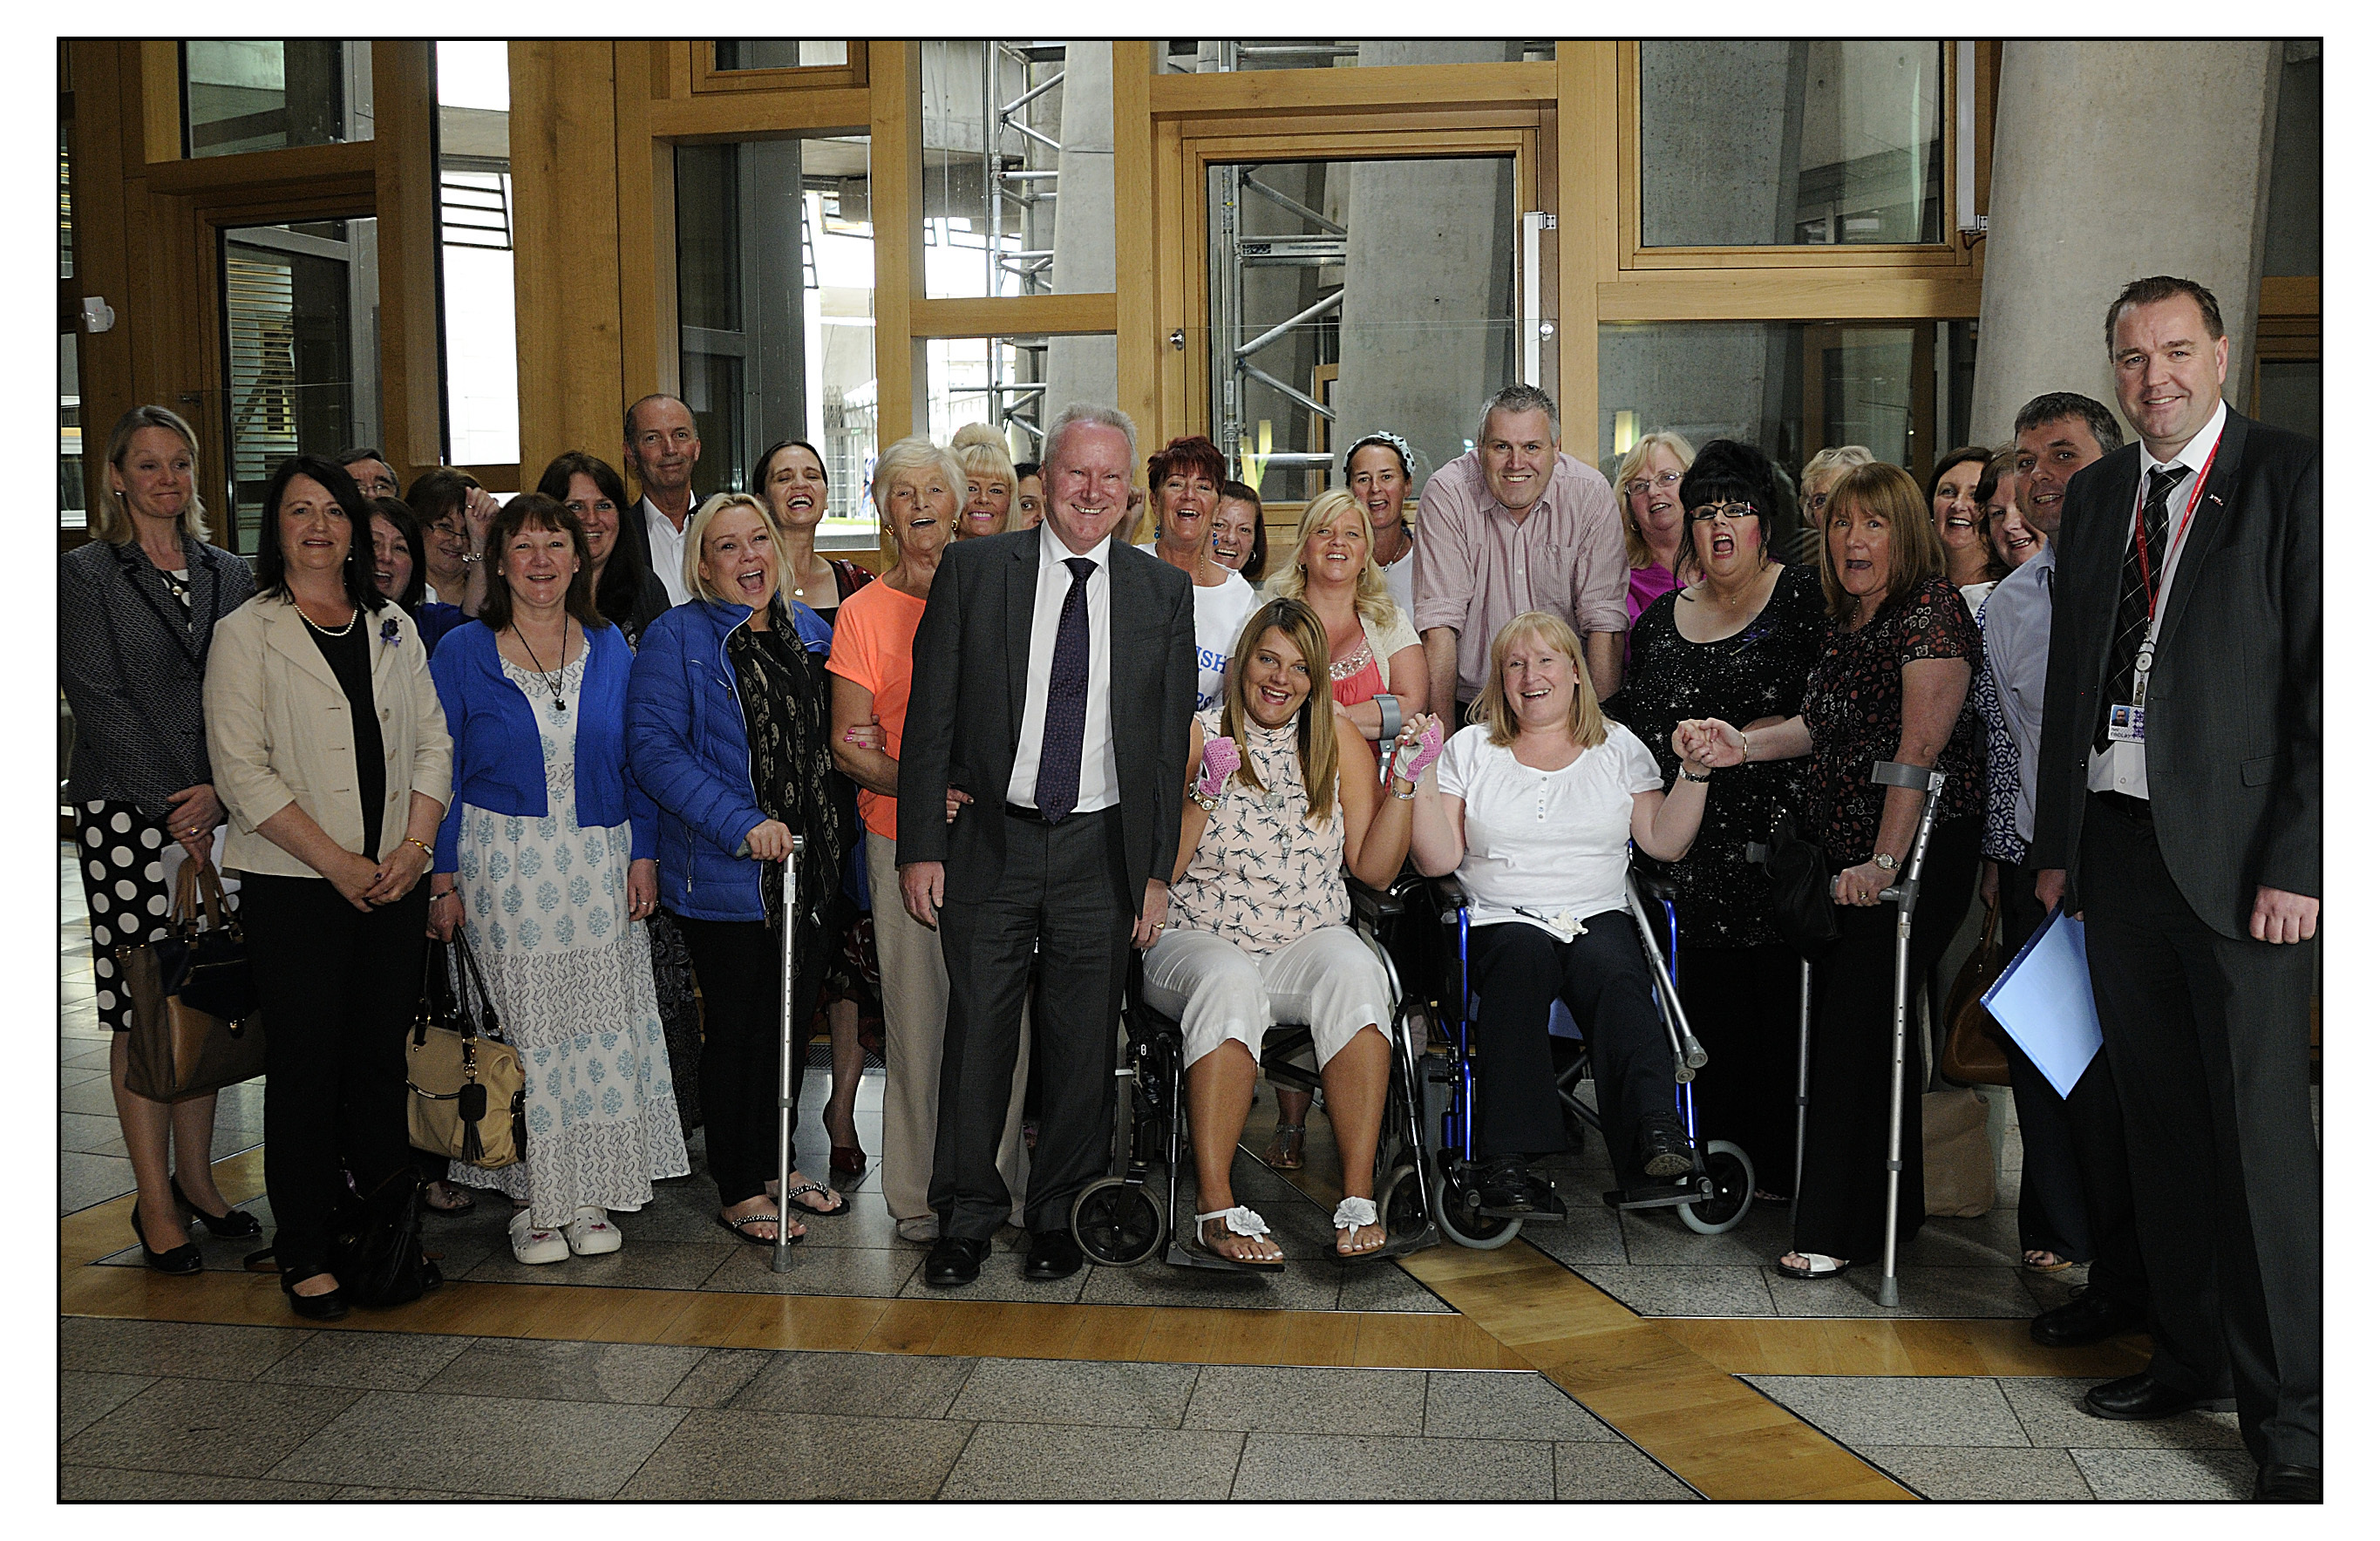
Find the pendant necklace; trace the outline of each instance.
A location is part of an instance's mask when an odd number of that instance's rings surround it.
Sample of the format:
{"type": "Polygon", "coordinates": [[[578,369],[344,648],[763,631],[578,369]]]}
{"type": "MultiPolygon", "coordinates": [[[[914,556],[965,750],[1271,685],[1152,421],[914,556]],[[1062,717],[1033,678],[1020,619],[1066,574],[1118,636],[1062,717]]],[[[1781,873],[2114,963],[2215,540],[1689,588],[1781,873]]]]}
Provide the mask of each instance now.
{"type": "Polygon", "coordinates": [[[564,662],[549,674],[542,667],[541,661],[516,623],[513,627],[516,637],[531,658],[533,670],[551,695],[553,710],[557,716],[565,715],[568,710],[561,681],[564,671],[566,667],[567,632],[565,625],[563,648],[564,662]]]}

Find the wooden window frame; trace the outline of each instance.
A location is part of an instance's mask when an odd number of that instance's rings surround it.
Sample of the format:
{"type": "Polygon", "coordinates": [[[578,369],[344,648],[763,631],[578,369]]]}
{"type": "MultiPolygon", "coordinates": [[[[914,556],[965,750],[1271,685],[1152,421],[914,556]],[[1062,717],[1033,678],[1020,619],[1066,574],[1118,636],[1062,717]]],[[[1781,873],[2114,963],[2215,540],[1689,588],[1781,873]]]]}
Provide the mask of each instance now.
{"type": "Polygon", "coordinates": [[[775,67],[722,70],[715,66],[717,40],[700,40],[683,44],[687,50],[688,89],[695,93],[860,89],[868,87],[870,43],[867,39],[845,40],[846,64],[836,66],[775,67]]]}

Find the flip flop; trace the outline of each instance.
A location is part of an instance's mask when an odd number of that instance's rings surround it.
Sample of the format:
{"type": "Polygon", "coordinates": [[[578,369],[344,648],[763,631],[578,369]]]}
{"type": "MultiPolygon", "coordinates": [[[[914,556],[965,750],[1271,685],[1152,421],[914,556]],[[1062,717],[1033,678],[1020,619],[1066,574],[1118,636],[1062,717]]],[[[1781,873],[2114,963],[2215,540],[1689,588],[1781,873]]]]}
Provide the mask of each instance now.
{"type": "MultiPolygon", "coordinates": [[[[776,1237],[759,1237],[744,1228],[758,1223],[775,1224],[779,1217],[773,1208],[732,1219],[722,1215],[716,1217],[718,1223],[744,1243],[763,1247],[773,1247],[776,1244],[776,1237]]],[[[804,1239],[803,1234],[796,1234],[789,1238],[789,1243],[797,1244],[804,1239]]]]}
{"type": "Polygon", "coordinates": [[[805,1219],[811,1218],[834,1218],[850,1213],[851,1204],[849,1195],[839,1195],[836,1207],[830,1208],[821,1208],[800,1202],[804,1195],[814,1193],[823,1195],[831,1191],[826,1184],[812,1181],[795,1185],[787,1196],[788,1207],[799,1212],[805,1219]]]}
{"type": "Polygon", "coordinates": [[[1342,1264],[1368,1263],[1391,1256],[1390,1247],[1375,1202],[1370,1199],[1348,1196],[1342,1199],[1332,1217],[1334,1232],[1343,1232],[1345,1240],[1352,1241],[1357,1232],[1366,1227],[1382,1226],[1383,1237],[1378,1245],[1352,1251],[1334,1248],[1334,1256],[1342,1264]]]}
{"type": "Polygon", "coordinates": [[[1244,1206],[1230,1208],[1194,1215],[1193,1244],[1218,1261],[1238,1269],[1276,1272],[1284,1270],[1286,1258],[1253,1259],[1234,1257],[1217,1250],[1206,1242],[1204,1224],[1210,1220],[1220,1220],[1228,1233],[1257,1239],[1269,1234],[1269,1226],[1256,1211],[1244,1206]]]}
{"type": "Polygon", "coordinates": [[[1789,1279],[1809,1280],[1832,1277],[1847,1271],[1855,1265],[1846,1259],[1828,1257],[1824,1255],[1811,1255],[1792,1254],[1803,1257],[1803,1265],[1798,1268],[1789,1266],[1781,1256],[1774,1265],[1777,1274],[1789,1279]],[[1819,1261],[1826,1262],[1826,1267],[1815,1266],[1819,1261]]]}

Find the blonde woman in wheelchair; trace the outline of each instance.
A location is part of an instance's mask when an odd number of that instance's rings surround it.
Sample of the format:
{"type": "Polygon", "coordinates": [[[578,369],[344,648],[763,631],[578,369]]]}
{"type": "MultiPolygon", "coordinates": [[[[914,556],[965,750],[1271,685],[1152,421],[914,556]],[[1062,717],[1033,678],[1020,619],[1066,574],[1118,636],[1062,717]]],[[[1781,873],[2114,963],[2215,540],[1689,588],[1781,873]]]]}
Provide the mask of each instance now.
{"type": "Polygon", "coordinates": [[[1236,1201],[1230,1180],[1232,1155],[1248,1114],[1265,1029],[1278,1023],[1302,1023],[1310,1028],[1342,1167],[1344,1195],[1333,1217],[1338,1254],[1344,1259],[1379,1254],[1388,1241],[1371,1189],[1390,1064],[1394,998],[1383,965],[1351,928],[1343,870],[1378,888],[1392,880],[1408,853],[1415,779],[1434,757],[1441,736],[1434,719],[1405,724],[1388,788],[1372,776],[1372,746],[1330,708],[1327,632],[1304,601],[1278,597],[1260,605],[1243,625],[1225,703],[1198,715],[1191,737],[1180,843],[1167,923],[1145,959],[1145,995],[1151,1007],[1181,1021],[1190,1139],[1198,1176],[1197,1245],[1229,1264],[1276,1268],[1283,1256],[1262,1217],[1236,1201]]]}

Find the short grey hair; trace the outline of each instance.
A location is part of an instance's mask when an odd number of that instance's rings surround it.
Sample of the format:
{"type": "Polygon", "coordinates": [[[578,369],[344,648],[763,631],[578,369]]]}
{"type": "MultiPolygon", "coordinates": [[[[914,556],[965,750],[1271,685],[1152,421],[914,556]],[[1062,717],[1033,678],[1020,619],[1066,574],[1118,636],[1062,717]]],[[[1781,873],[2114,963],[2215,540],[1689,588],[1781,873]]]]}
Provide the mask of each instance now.
{"type": "Polygon", "coordinates": [[[949,482],[955,513],[965,502],[965,472],[957,455],[950,448],[935,444],[927,434],[913,434],[897,441],[880,452],[870,486],[870,495],[880,516],[894,476],[929,468],[940,470],[949,482]]]}
{"type": "Polygon", "coordinates": [[[1059,446],[1066,431],[1077,424],[1093,422],[1123,432],[1127,442],[1127,462],[1136,465],[1138,461],[1136,428],[1131,417],[1115,408],[1090,403],[1075,402],[1062,408],[1047,432],[1044,443],[1043,464],[1051,466],[1059,460],[1059,446]]]}
{"type": "Polygon", "coordinates": [[[1518,414],[1541,411],[1547,419],[1550,437],[1558,443],[1561,435],[1558,409],[1552,398],[1538,387],[1524,383],[1504,386],[1485,403],[1480,411],[1475,443],[1484,442],[1488,435],[1488,425],[1492,413],[1500,412],[1518,414]]]}

